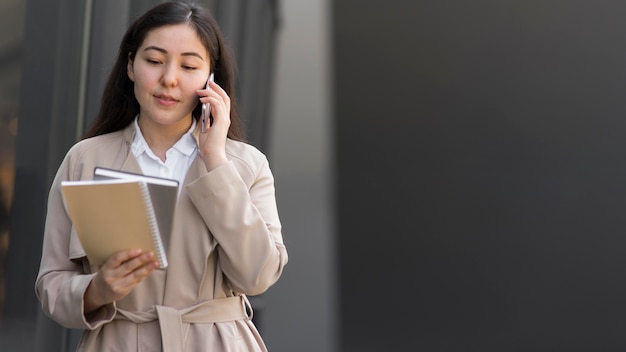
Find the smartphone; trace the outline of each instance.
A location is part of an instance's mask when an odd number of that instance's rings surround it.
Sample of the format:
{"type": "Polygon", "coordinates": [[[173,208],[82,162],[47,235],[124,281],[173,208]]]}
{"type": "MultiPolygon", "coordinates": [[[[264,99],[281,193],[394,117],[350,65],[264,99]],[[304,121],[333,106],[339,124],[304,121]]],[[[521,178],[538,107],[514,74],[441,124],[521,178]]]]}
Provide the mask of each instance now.
{"type": "MultiPolygon", "coordinates": [[[[207,120],[210,127],[212,125],[213,119],[210,113],[210,104],[204,104],[202,105],[201,126],[201,131],[202,133],[206,133],[207,124],[207,120]]],[[[214,74],[211,72],[208,79],[206,84],[205,89],[209,89],[209,82],[213,82],[214,80],[214,74]]]]}

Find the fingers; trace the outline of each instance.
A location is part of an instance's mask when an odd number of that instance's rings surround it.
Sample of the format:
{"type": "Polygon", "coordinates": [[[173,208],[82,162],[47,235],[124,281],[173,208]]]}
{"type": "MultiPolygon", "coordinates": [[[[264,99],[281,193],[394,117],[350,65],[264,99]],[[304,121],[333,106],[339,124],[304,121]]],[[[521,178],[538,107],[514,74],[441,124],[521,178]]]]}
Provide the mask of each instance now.
{"type": "Polygon", "coordinates": [[[116,300],[120,299],[127,295],[135,287],[145,279],[149,276],[148,275],[157,267],[151,262],[142,265],[136,266],[131,270],[127,271],[126,275],[118,277],[114,280],[110,282],[110,287],[113,294],[117,297],[116,300]]]}
{"type": "Polygon", "coordinates": [[[113,255],[104,263],[103,267],[116,268],[120,266],[123,263],[139,256],[143,252],[139,249],[133,249],[129,250],[123,251],[118,252],[113,255]]]}
{"type": "Polygon", "coordinates": [[[211,91],[218,93],[218,94],[223,100],[223,101],[228,103],[229,105],[230,103],[230,98],[224,89],[214,82],[210,82],[210,85],[211,91]]]}
{"type": "Polygon", "coordinates": [[[119,252],[109,258],[101,268],[99,274],[102,287],[102,294],[106,296],[108,301],[113,301],[118,300],[126,296],[130,291],[147,277],[158,266],[151,252],[142,252],[139,250],[128,250],[119,252]]]}
{"type": "Polygon", "coordinates": [[[205,89],[200,89],[196,91],[200,97],[201,102],[206,103],[209,101],[205,99],[211,96],[220,97],[224,101],[230,103],[230,98],[224,89],[215,82],[210,82],[209,88],[205,89]]]}
{"type": "Polygon", "coordinates": [[[198,95],[201,96],[200,101],[204,104],[210,105],[210,110],[212,118],[212,124],[200,135],[198,147],[199,154],[204,162],[208,171],[212,170],[228,161],[226,154],[225,148],[227,137],[231,122],[230,117],[231,102],[230,98],[224,89],[214,82],[210,82],[209,89],[198,91],[198,95]]]}
{"type": "Polygon", "coordinates": [[[156,264],[153,253],[147,252],[142,253],[141,250],[130,250],[128,251],[121,251],[112,256],[105,264],[110,272],[111,276],[118,278],[129,276],[129,275],[136,276],[134,272],[150,264],[156,264]]]}
{"type": "Polygon", "coordinates": [[[212,115],[221,119],[230,119],[230,107],[231,103],[230,98],[226,92],[219,85],[214,82],[210,82],[209,89],[198,90],[198,94],[200,97],[200,102],[204,104],[210,104],[210,107],[212,115]]]}

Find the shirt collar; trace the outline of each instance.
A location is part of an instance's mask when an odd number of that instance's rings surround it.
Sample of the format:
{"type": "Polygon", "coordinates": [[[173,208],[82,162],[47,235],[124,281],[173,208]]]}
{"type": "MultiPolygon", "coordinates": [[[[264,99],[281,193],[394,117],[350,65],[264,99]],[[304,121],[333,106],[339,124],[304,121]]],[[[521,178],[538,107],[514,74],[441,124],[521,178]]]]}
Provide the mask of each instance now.
{"type": "MultiPolygon", "coordinates": [[[[195,119],[192,119],[192,124],[188,131],[171,147],[186,155],[186,156],[190,156],[195,150],[197,146],[196,140],[193,134],[197,123],[195,119]]],[[[131,148],[133,155],[137,157],[149,149],[149,147],[139,127],[138,122],[138,114],[134,121],[135,135],[132,143],[131,148]]]]}

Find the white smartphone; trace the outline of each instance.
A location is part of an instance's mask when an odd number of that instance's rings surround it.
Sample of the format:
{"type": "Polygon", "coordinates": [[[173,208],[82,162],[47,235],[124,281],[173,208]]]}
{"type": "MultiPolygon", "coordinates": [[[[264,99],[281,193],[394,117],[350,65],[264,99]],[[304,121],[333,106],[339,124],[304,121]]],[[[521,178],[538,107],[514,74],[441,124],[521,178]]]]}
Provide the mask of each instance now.
{"type": "MultiPolygon", "coordinates": [[[[207,103],[202,105],[201,126],[201,131],[202,133],[206,133],[207,123],[207,119],[208,121],[208,125],[211,126],[213,121],[212,117],[210,114],[210,104],[207,103]]],[[[209,89],[209,82],[213,82],[214,80],[214,74],[211,72],[208,79],[206,84],[205,89],[209,89]]]]}

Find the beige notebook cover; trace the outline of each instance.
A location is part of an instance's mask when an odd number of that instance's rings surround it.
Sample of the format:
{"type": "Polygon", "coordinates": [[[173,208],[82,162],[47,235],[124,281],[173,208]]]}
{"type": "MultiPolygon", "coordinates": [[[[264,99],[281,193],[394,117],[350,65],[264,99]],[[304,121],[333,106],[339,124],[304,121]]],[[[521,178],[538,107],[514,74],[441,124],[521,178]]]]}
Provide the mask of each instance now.
{"type": "MultiPolygon", "coordinates": [[[[161,269],[167,267],[167,260],[160,229],[152,198],[147,182],[143,180],[131,179],[110,179],[106,180],[82,181],[62,181],[62,190],[66,206],[82,246],[92,265],[101,266],[112,254],[121,250],[137,248],[154,253],[161,269]]],[[[171,225],[174,214],[174,203],[167,206],[172,210],[168,213],[163,211],[159,212],[162,222],[171,225]]],[[[177,186],[172,187],[176,195],[177,186]]]]}

